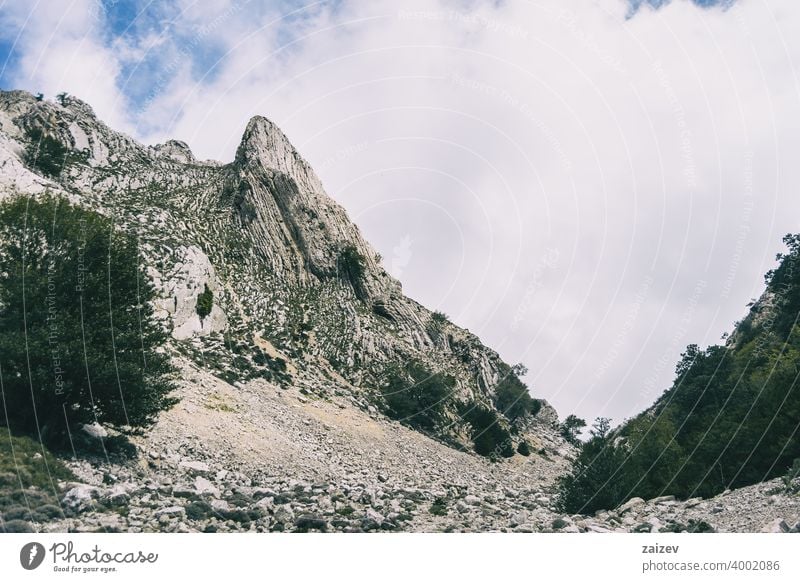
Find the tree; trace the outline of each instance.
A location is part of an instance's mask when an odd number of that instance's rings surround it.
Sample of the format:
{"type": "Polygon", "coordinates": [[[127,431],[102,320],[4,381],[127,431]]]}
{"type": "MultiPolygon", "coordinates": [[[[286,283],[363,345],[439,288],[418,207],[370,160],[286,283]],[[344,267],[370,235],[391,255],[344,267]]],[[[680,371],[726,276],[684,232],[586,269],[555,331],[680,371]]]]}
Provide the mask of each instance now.
{"type": "Polygon", "coordinates": [[[557,505],[562,512],[590,514],[600,509],[612,509],[621,503],[626,492],[624,476],[620,470],[626,455],[625,448],[617,447],[610,436],[610,421],[606,418],[597,418],[591,430],[591,438],[582,448],[569,473],[559,479],[557,505]]]}
{"type": "Polygon", "coordinates": [[[132,433],[154,422],[156,414],[177,402],[168,395],[173,390],[172,367],[163,347],[168,336],[154,318],[151,302],[155,294],[151,284],[144,278],[135,238],[117,231],[110,219],[56,198],[32,199],[18,196],[0,205],[0,371],[2,375],[5,416],[0,419],[13,430],[33,434],[53,446],[67,446],[70,431],[82,424],[97,422],[132,433]]]}
{"type": "Polygon", "coordinates": [[[532,398],[527,386],[520,380],[519,376],[526,374],[527,370],[521,363],[511,368],[506,367],[501,372],[503,376],[495,388],[495,402],[497,409],[501,412],[510,420],[515,420],[529,413],[535,415],[541,409],[541,402],[532,398]]]}
{"type": "Polygon", "coordinates": [[[472,429],[472,439],[476,453],[494,459],[501,457],[512,457],[515,452],[511,435],[502,423],[501,418],[494,410],[477,403],[471,403],[462,407],[461,415],[469,423],[472,429]]]}
{"type": "Polygon", "coordinates": [[[24,151],[23,160],[28,166],[40,172],[47,177],[56,178],[60,175],[69,157],[69,150],[57,139],[45,133],[40,128],[32,128],[27,131],[29,142],[24,151]]]}
{"type": "Polygon", "coordinates": [[[455,378],[441,373],[433,374],[418,362],[413,361],[404,366],[390,366],[382,387],[383,398],[388,408],[387,412],[390,417],[420,429],[431,431],[436,430],[444,417],[445,409],[455,386],[455,378]]]}
{"type": "Polygon", "coordinates": [[[206,283],[204,286],[204,291],[198,295],[196,303],[196,311],[201,320],[201,321],[211,314],[213,307],[213,293],[206,283]]]}
{"type": "Polygon", "coordinates": [[[580,418],[573,414],[570,414],[560,425],[560,433],[566,440],[572,444],[577,445],[580,443],[579,438],[581,431],[586,425],[585,420],[580,418]]]}

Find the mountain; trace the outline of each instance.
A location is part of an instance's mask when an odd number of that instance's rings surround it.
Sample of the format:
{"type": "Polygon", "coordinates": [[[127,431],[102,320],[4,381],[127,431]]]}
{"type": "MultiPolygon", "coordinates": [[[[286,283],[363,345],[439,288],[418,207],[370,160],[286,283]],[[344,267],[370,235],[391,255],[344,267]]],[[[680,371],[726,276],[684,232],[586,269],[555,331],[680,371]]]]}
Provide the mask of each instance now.
{"type": "Polygon", "coordinates": [[[476,428],[466,420],[474,409],[487,410],[514,447],[527,437],[534,449],[548,443],[560,449],[556,412],[545,402],[531,400],[510,367],[472,335],[403,295],[401,285],[382,268],[378,257],[340,206],[326,194],[319,179],[277,126],[261,116],[249,121],[232,163],[197,161],[186,144],[174,141],[148,148],[105,126],[82,100],[66,96],[58,103],[40,101],[25,92],[0,93],[0,156],[0,185],[5,195],[51,191],[112,217],[120,229],[139,237],[142,258],[159,290],[158,307],[179,352],[231,382],[263,377],[322,396],[342,392],[361,408],[378,407],[452,445],[472,449],[476,428]],[[403,375],[408,362],[416,363],[417,381],[439,374],[451,381],[435,418],[419,423],[422,414],[402,402],[386,403],[380,388],[392,374],[403,375]],[[44,176],[24,163],[24,153],[41,135],[58,142],[65,161],[56,178],[44,176]],[[204,318],[197,312],[197,300],[207,290],[212,305],[204,318]],[[505,387],[516,393],[498,395],[505,387]]]}

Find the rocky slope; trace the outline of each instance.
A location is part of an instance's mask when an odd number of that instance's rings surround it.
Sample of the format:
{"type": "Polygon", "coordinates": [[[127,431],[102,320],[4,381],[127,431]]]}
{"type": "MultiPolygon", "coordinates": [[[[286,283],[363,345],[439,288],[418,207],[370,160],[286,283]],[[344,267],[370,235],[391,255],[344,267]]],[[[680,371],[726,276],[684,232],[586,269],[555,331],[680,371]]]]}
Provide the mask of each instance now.
{"type": "Polygon", "coordinates": [[[555,439],[540,442],[544,454],[492,463],[473,454],[454,450],[380,416],[353,407],[348,400],[314,398],[292,388],[284,390],[260,379],[235,387],[182,359],[181,404],[163,415],[154,429],[136,443],[141,455],[135,460],[110,462],[103,456],[69,464],[83,482],[64,486],[63,514],[35,526],[42,531],[220,532],[265,531],[408,531],[606,532],[755,531],[800,532],[800,501],[778,480],[733,491],[708,500],[696,499],[682,502],[666,497],[648,501],[633,499],[615,511],[600,512],[594,517],[559,515],[554,508],[554,481],[566,466],[555,439]]]}

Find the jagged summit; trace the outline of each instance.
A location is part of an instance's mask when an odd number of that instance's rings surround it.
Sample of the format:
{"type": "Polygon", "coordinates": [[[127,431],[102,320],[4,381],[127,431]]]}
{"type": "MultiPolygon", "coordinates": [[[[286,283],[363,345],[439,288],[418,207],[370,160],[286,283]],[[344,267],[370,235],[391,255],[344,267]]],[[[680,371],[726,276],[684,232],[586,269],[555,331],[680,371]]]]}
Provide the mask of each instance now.
{"type": "Polygon", "coordinates": [[[299,163],[306,165],[281,129],[274,123],[265,117],[257,115],[251,118],[246,127],[236,153],[235,162],[240,165],[257,162],[267,168],[289,174],[295,172],[295,165],[299,163]]]}

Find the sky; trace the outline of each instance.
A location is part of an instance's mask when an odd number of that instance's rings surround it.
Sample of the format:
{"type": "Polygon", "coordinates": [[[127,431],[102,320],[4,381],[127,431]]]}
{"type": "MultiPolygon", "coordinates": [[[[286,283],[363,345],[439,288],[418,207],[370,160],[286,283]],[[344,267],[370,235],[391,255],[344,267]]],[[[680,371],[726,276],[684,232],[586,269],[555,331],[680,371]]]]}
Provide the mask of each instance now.
{"type": "Polygon", "coordinates": [[[148,2],[136,0],[0,0],[0,88],[23,88],[51,98],[62,90],[86,100],[108,124],[152,145],[173,138],[187,141],[197,157],[230,161],[249,117],[260,113],[278,123],[378,251],[407,294],[477,334],[509,362],[526,364],[533,395],[547,399],[561,415],[608,416],[618,422],[646,408],[672,382],[675,365],[687,344],[716,344],[763,291],[763,274],[773,266],[784,233],[800,231],[800,73],[800,4],[795,0],[448,0],[291,2],[242,0],[148,2]]]}

